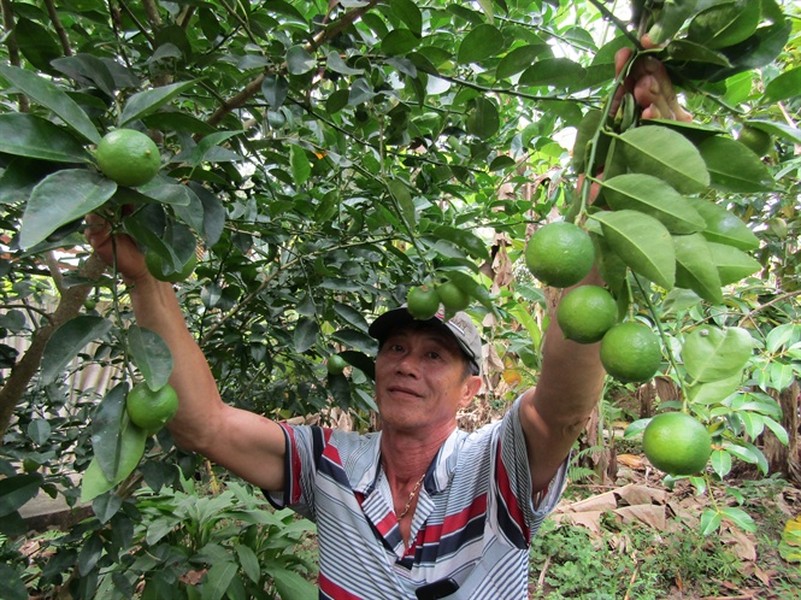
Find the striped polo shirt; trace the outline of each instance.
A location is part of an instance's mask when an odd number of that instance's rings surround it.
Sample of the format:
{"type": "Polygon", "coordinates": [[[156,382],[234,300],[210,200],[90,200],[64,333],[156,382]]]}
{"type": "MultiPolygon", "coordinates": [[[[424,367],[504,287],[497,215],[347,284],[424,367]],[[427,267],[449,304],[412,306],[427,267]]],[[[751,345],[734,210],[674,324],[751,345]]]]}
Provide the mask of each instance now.
{"type": "Polygon", "coordinates": [[[410,547],[405,549],[394,510],[391,491],[380,461],[380,432],[365,435],[317,427],[282,425],[287,442],[285,491],[265,494],[276,507],[289,507],[317,523],[320,559],[319,598],[340,600],[377,600],[416,599],[415,590],[427,584],[451,577],[460,588],[447,599],[494,600],[519,600],[527,597],[529,542],[546,515],[552,510],[563,491],[567,460],[534,506],[528,458],[519,418],[519,399],[501,420],[471,433],[455,430],[444,443],[426,473],[412,521],[410,547]]]}

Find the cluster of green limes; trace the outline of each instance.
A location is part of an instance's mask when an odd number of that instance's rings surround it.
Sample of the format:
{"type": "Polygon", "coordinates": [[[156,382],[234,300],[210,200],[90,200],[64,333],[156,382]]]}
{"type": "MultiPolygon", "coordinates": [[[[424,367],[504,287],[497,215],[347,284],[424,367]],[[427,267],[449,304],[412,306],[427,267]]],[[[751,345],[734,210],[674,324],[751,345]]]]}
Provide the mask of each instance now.
{"type": "MultiPolygon", "coordinates": [[[[619,380],[629,382],[640,382],[652,378],[661,364],[661,352],[658,336],[646,324],[633,321],[619,322],[618,305],[608,289],[595,285],[580,285],[565,293],[559,305],[556,315],[559,326],[566,338],[581,343],[601,343],[600,349],[601,361],[609,375],[619,380]]],[[[526,247],[525,257],[527,266],[533,275],[545,284],[562,288],[575,285],[585,278],[593,267],[595,256],[594,246],[588,233],[576,225],[568,222],[555,222],[543,226],[532,235],[526,247]]]]}
{"type": "Polygon", "coordinates": [[[441,305],[444,307],[446,316],[450,316],[467,308],[471,299],[470,295],[461,288],[454,281],[444,278],[435,284],[425,283],[421,285],[411,287],[407,294],[406,302],[408,311],[415,319],[426,320],[435,316],[441,305]]]}
{"type": "Polygon", "coordinates": [[[129,391],[126,397],[126,409],[131,422],[149,434],[157,433],[176,413],[178,409],[178,398],[175,390],[170,384],[166,384],[158,389],[153,391],[145,382],[139,382],[129,391]]]}

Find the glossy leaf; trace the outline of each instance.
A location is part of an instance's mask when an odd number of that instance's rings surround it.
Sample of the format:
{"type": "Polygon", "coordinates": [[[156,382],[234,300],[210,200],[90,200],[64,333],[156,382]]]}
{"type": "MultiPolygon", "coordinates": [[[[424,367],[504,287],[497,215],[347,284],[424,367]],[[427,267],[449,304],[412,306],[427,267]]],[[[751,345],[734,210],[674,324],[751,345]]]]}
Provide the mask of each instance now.
{"type": "Polygon", "coordinates": [[[710,382],[729,378],[741,372],[752,355],[753,340],[747,330],[737,327],[731,327],[724,329],[708,325],[704,325],[695,329],[686,336],[681,355],[688,373],[697,382],[710,382]]]}
{"type": "Polygon", "coordinates": [[[319,594],[316,585],[304,578],[297,572],[286,569],[276,564],[265,565],[265,569],[273,579],[276,587],[281,597],[294,600],[316,600],[319,594]]]}
{"type": "Polygon", "coordinates": [[[504,36],[495,26],[485,23],[483,23],[471,30],[461,41],[458,51],[457,58],[458,62],[465,64],[473,62],[478,62],[496,55],[504,49],[504,36]]]}
{"type": "Polygon", "coordinates": [[[737,282],[746,277],[755,273],[761,269],[762,265],[756,260],[741,250],[730,245],[717,243],[708,240],[707,245],[711,254],[713,264],[716,266],[720,280],[722,285],[728,285],[737,282]]]}
{"type": "Polygon", "coordinates": [[[703,192],[709,186],[710,178],[705,162],[694,145],[682,135],[666,127],[650,125],[629,129],[618,138],[623,142],[623,152],[630,169],[635,172],[648,174],[663,180],[681,193],[688,194],[703,192]]]}
{"type": "Polygon", "coordinates": [[[781,74],[767,84],[764,94],[766,102],[774,103],[797,97],[801,88],[801,67],[795,67],[781,74]]]}
{"type": "Polygon", "coordinates": [[[686,388],[689,402],[694,403],[708,405],[720,403],[732,394],[740,387],[743,378],[741,373],[737,373],[729,377],[704,383],[696,382],[686,388]]]}
{"type": "Polygon", "coordinates": [[[5,517],[16,511],[38,494],[38,492],[43,482],[42,476],[37,473],[28,473],[26,474],[20,474],[0,479],[0,517],[5,517]]]}
{"type": "Polygon", "coordinates": [[[132,359],[150,389],[154,391],[161,389],[168,381],[173,369],[173,357],[168,346],[158,334],[148,329],[133,325],[128,330],[126,338],[128,343],[128,348],[132,359]]]}
{"type": "Polygon", "coordinates": [[[467,121],[467,127],[469,132],[480,139],[484,140],[492,136],[498,131],[500,124],[498,110],[493,102],[484,98],[477,98],[468,114],[467,121]]]}
{"type": "Polygon", "coordinates": [[[62,90],[49,81],[30,71],[10,65],[0,65],[0,75],[36,102],[48,108],[61,118],[67,126],[90,142],[98,142],[101,136],[92,122],[80,106],[62,90]]]}
{"type": "Polygon", "coordinates": [[[723,295],[721,289],[721,281],[706,240],[700,233],[673,237],[676,260],[676,286],[692,289],[702,298],[714,304],[723,304],[723,295]]]}
{"type": "Polygon", "coordinates": [[[667,229],[655,218],[633,210],[622,210],[614,212],[604,212],[593,214],[591,218],[600,221],[604,237],[609,246],[631,270],[645,277],[666,289],[672,289],[675,279],[675,254],[672,239],[667,229]]]}
{"type": "Polygon", "coordinates": [[[698,198],[690,198],[691,203],[694,207],[705,220],[706,226],[702,233],[710,241],[728,245],[743,250],[753,250],[759,247],[759,239],[737,216],[725,208],[710,201],[698,198]]]}
{"type": "Polygon", "coordinates": [[[688,28],[688,38],[711,48],[725,48],[741,42],[753,35],[759,23],[761,15],[761,2],[745,1],[718,4],[703,11],[693,18],[688,28]]]}
{"type": "Polygon", "coordinates": [[[690,203],[672,187],[660,179],[649,175],[637,173],[630,173],[617,176],[602,182],[604,198],[611,208],[616,210],[631,209],[646,213],[660,221],[671,233],[682,234],[694,233],[703,229],[706,222],[690,203]]]}
{"type": "Polygon", "coordinates": [[[548,46],[544,44],[530,44],[513,49],[505,56],[501,60],[496,68],[495,75],[497,79],[503,79],[508,78],[529,68],[536,59],[549,50],[548,46]]]}
{"type": "Polygon", "coordinates": [[[119,458],[116,472],[112,478],[107,478],[103,472],[95,455],[82,475],[80,502],[88,502],[100,495],[110,490],[127,478],[137,467],[144,453],[147,436],[146,432],[130,423],[131,422],[124,416],[120,444],[119,458]]]}
{"type": "Polygon", "coordinates": [[[714,136],[700,143],[699,149],[709,171],[712,187],[725,191],[739,193],[746,193],[772,191],[775,187],[770,173],[758,155],[745,146],[730,138],[721,136],[714,136]]]}
{"type": "Polygon", "coordinates": [[[29,600],[29,595],[26,586],[22,579],[15,569],[10,564],[0,564],[0,596],[6,600],[29,600]]]}
{"type": "Polygon", "coordinates": [[[537,61],[520,75],[519,84],[527,86],[549,86],[561,88],[581,89],[587,71],[579,64],[567,58],[545,58],[537,61]]]}
{"type": "Polygon", "coordinates": [[[70,319],[53,332],[45,347],[42,358],[42,369],[41,376],[42,384],[46,385],[52,382],[63,373],[67,366],[87,344],[104,336],[112,328],[112,323],[108,320],[98,316],[84,315],[70,319]]]}
{"type": "Polygon", "coordinates": [[[118,125],[121,127],[135,120],[140,119],[166,105],[179,95],[184,92],[190,89],[195,85],[195,81],[187,81],[158,87],[137,93],[131,96],[126,103],[119,118],[118,125]]]}
{"type": "Polygon", "coordinates": [[[114,478],[117,472],[120,457],[123,420],[123,414],[125,410],[125,400],[129,387],[126,383],[121,383],[109,390],[95,410],[91,425],[91,439],[94,456],[105,478],[110,480],[114,478]]]}
{"type": "Polygon", "coordinates": [[[12,155],[62,163],[84,163],[89,161],[89,155],[81,144],[69,133],[49,121],[33,115],[20,113],[8,113],[0,115],[0,152],[12,155]]]}

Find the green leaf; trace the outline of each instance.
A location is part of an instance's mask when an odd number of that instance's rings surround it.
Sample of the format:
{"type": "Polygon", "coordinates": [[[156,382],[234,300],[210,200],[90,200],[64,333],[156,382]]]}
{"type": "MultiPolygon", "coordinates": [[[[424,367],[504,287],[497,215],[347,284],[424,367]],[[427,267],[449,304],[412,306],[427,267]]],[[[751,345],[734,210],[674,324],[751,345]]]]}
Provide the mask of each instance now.
{"type": "Polygon", "coordinates": [[[420,41],[419,37],[409,30],[402,28],[390,30],[383,38],[381,44],[381,49],[383,53],[389,56],[405,55],[413,50],[419,45],[420,41]]]}
{"type": "Polygon", "coordinates": [[[784,100],[797,97],[801,86],[801,67],[795,67],[781,74],[769,82],[765,88],[764,97],[766,103],[774,104],[784,100]]]}
{"type": "Polygon", "coordinates": [[[486,242],[474,234],[472,231],[443,225],[433,229],[432,235],[439,238],[445,239],[463,248],[470,254],[477,257],[485,259],[489,259],[489,253],[486,242]]]}
{"type": "Polygon", "coordinates": [[[744,252],[730,245],[717,243],[708,240],[707,245],[711,254],[712,262],[716,266],[720,280],[722,285],[727,285],[738,281],[760,270],[762,266],[759,262],[744,252]]]}
{"type": "Polygon", "coordinates": [[[404,220],[409,227],[414,227],[417,221],[414,203],[410,192],[405,183],[397,179],[390,179],[387,183],[387,187],[391,196],[395,201],[404,220]]]}
{"type": "Polygon", "coordinates": [[[727,379],[741,372],[752,355],[753,341],[748,331],[739,327],[731,327],[724,329],[706,325],[695,329],[686,337],[681,354],[688,373],[695,381],[708,382],[727,379]]]}
{"type": "Polygon", "coordinates": [[[104,476],[109,480],[113,479],[118,470],[123,420],[123,413],[125,409],[125,400],[128,390],[128,383],[121,383],[108,391],[97,407],[93,416],[91,426],[91,440],[94,456],[97,461],[104,476]]]}
{"type": "Polygon", "coordinates": [[[237,572],[237,566],[234,562],[224,561],[212,565],[203,581],[201,595],[201,600],[220,600],[226,593],[233,579],[237,572]]]}
{"type": "Polygon", "coordinates": [[[27,589],[22,579],[17,571],[10,564],[0,564],[0,598],[7,600],[29,600],[29,595],[27,589]]]}
{"type": "Polygon", "coordinates": [[[676,265],[674,247],[670,234],[663,224],[651,216],[632,210],[623,210],[612,212],[601,212],[591,215],[591,218],[600,221],[604,238],[609,246],[630,269],[668,290],[674,286],[676,265]]]}
{"type": "Polygon", "coordinates": [[[261,578],[261,568],[258,558],[253,550],[249,546],[242,544],[236,544],[235,548],[239,562],[246,576],[254,583],[258,584],[261,578]]]}
{"type": "Polygon", "coordinates": [[[707,223],[702,233],[710,241],[735,247],[745,251],[759,248],[759,239],[736,215],[725,208],[703,198],[689,198],[690,202],[707,223]]]}
{"type": "Polygon", "coordinates": [[[743,509],[736,507],[725,506],[720,511],[723,518],[730,521],[743,530],[749,532],[755,532],[757,529],[756,524],[751,516],[746,513],[743,509]]]}
{"type": "Polygon", "coordinates": [[[88,502],[108,491],[127,478],[136,468],[144,454],[147,435],[145,431],[133,425],[124,412],[120,446],[118,469],[113,478],[107,478],[100,467],[97,456],[93,457],[82,477],[80,502],[88,502]]]}
{"type": "Polygon", "coordinates": [[[13,155],[63,163],[88,163],[90,158],[83,145],[67,132],[49,121],[33,115],[20,113],[9,113],[0,115],[0,152],[13,155]]]}
{"type": "Polygon", "coordinates": [[[586,75],[586,69],[576,62],[566,58],[545,58],[538,61],[526,69],[519,78],[519,84],[525,86],[552,86],[558,88],[566,88],[581,89],[581,85],[586,75]]]}
{"type": "Polygon", "coordinates": [[[630,173],[613,177],[603,182],[603,195],[610,207],[616,210],[629,209],[640,211],[657,219],[673,234],[690,234],[704,229],[705,221],[688,200],[669,185],[662,180],[647,174],[630,173]]]}
{"type": "Polygon", "coordinates": [[[688,39],[705,45],[710,48],[727,48],[745,40],[755,33],[761,17],[761,2],[748,1],[721,3],[701,12],[693,18],[688,29],[688,39]]]}
{"type": "Polygon", "coordinates": [[[497,55],[504,49],[505,45],[503,33],[494,26],[486,23],[478,25],[467,34],[460,42],[457,57],[459,63],[464,64],[476,62],[477,63],[483,60],[497,55]]]}
{"type": "Polygon", "coordinates": [[[698,382],[694,382],[686,387],[687,395],[690,403],[708,405],[720,403],[733,393],[740,387],[742,380],[742,373],[736,373],[730,377],[705,383],[698,382]]]}
{"type": "Polygon", "coordinates": [[[42,358],[41,384],[46,385],[53,382],[65,370],[67,366],[78,354],[85,345],[105,335],[112,328],[112,323],[108,320],[98,316],[85,315],[75,317],[66,322],[53,332],[45,347],[42,358]]]}
{"type": "Polygon", "coordinates": [[[132,359],[151,390],[156,391],[162,388],[168,381],[173,369],[173,358],[169,348],[160,335],[148,329],[133,325],[128,329],[126,338],[128,343],[128,348],[132,359]]]}
{"type": "Polygon", "coordinates": [[[503,57],[496,68],[495,75],[497,79],[503,79],[508,78],[521,72],[530,67],[538,57],[548,51],[549,47],[545,44],[529,44],[511,50],[507,55],[503,57]]]}
{"type": "Polygon", "coordinates": [[[305,352],[311,348],[316,342],[319,332],[319,328],[315,320],[303,318],[299,320],[294,331],[293,337],[294,345],[296,352],[301,353],[305,352]]]}
{"type": "Polygon", "coordinates": [[[777,353],[788,348],[801,340],[801,324],[795,323],[784,323],[775,327],[769,331],[766,337],[765,344],[766,350],[771,353],[777,353]]]}
{"type": "Polygon", "coordinates": [[[319,594],[317,586],[303,577],[296,571],[289,570],[272,563],[263,566],[272,578],[282,600],[316,600],[319,594]]]}
{"type": "Polygon", "coordinates": [[[715,473],[721,478],[725,477],[731,470],[732,464],[732,459],[730,454],[724,450],[713,450],[710,456],[710,463],[715,473]]]}
{"type": "Polygon", "coordinates": [[[301,186],[307,181],[311,173],[311,165],[304,148],[294,144],[290,146],[290,166],[292,170],[293,179],[295,184],[301,186]]]}
{"type": "Polygon", "coordinates": [[[114,195],[118,186],[110,180],[86,169],[68,169],[58,171],[46,177],[34,187],[24,212],[19,240],[20,247],[29,248],[43,241],[60,227],[96,210],[114,195]]]}
{"type": "Polygon", "coordinates": [[[743,124],[766,132],[773,136],[781,138],[793,143],[801,144],[801,129],[787,125],[788,124],[758,119],[750,119],[743,122],[743,124]]]}
{"type": "Polygon", "coordinates": [[[630,169],[635,172],[649,174],[663,180],[681,193],[686,194],[698,193],[706,190],[710,183],[710,177],[704,161],[696,147],[684,136],[666,127],[653,125],[648,125],[629,129],[618,137],[623,143],[623,153],[630,169]]]}
{"type": "Polygon", "coordinates": [[[703,511],[700,522],[700,528],[702,535],[707,536],[713,534],[719,529],[721,522],[721,516],[719,510],[712,508],[708,508],[703,511]]]}
{"type": "Polygon", "coordinates": [[[705,162],[710,175],[712,187],[726,192],[743,193],[762,192],[774,190],[775,186],[770,172],[758,155],[744,145],[730,138],[722,136],[714,136],[703,141],[699,146],[699,150],[705,162]]]}
{"type": "Polygon", "coordinates": [[[642,419],[638,419],[629,424],[626,428],[623,435],[624,439],[630,439],[642,434],[647,426],[650,422],[651,418],[644,418],[642,419]]]}
{"type": "Polygon", "coordinates": [[[37,70],[49,73],[53,72],[50,62],[63,56],[63,50],[53,34],[48,29],[37,22],[26,18],[19,18],[14,28],[15,43],[22,54],[37,70]]]}
{"type": "Polygon", "coordinates": [[[261,86],[261,92],[267,102],[272,110],[278,110],[283,104],[288,94],[289,86],[287,81],[282,75],[269,74],[265,76],[261,86]]]}
{"type": "Polygon", "coordinates": [[[195,85],[195,80],[187,81],[163,86],[137,93],[130,97],[124,106],[117,125],[121,127],[135,120],[140,119],[147,115],[152,113],[168,103],[180,94],[195,85]]]}
{"type": "Polygon", "coordinates": [[[697,234],[674,236],[673,239],[676,258],[676,286],[691,289],[697,293],[700,297],[714,304],[723,304],[720,278],[706,240],[703,235],[697,234]]]}
{"type": "Polygon", "coordinates": [[[423,24],[422,14],[416,3],[411,0],[390,0],[389,4],[392,13],[400,19],[414,34],[418,36],[422,35],[422,22],[423,24]]]}
{"type": "Polygon", "coordinates": [[[288,70],[291,75],[301,75],[307,73],[316,67],[316,59],[302,45],[296,45],[289,48],[286,58],[288,70]]]}
{"type": "Polygon", "coordinates": [[[467,131],[482,140],[486,140],[496,133],[500,126],[500,120],[497,108],[491,100],[479,97],[473,103],[472,109],[467,113],[467,131]]]}
{"type": "Polygon", "coordinates": [[[37,473],[29,473],[10,476],[0,479],[0,517],[5,517],[18,510],[31,499],[36,496],[43,482],[42,476],[37,473]]]}
{"type": "Polygon", "coordinates": [[[66,125],[89,141],[95,143],[99,141],[101,137],[96,128],[84,111],[75,101],[62,90],[49,81],[30,71],[10,65],[0,65],[0,75],[34,101],[50,109],[63,120],[66,125]]]}

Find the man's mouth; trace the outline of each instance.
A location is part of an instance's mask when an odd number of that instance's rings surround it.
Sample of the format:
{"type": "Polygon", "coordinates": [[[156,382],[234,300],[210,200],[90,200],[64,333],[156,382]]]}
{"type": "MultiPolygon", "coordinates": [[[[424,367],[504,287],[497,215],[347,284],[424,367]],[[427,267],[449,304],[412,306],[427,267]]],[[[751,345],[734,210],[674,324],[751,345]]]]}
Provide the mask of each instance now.
{"type": "Polygon", "coordinates": [[[390,393],[396,394],[400,394],[409,395],[417,397],[421,397],[421,394],[410,388],[402,386],[390,386],[388,389],[390,393]]]}

